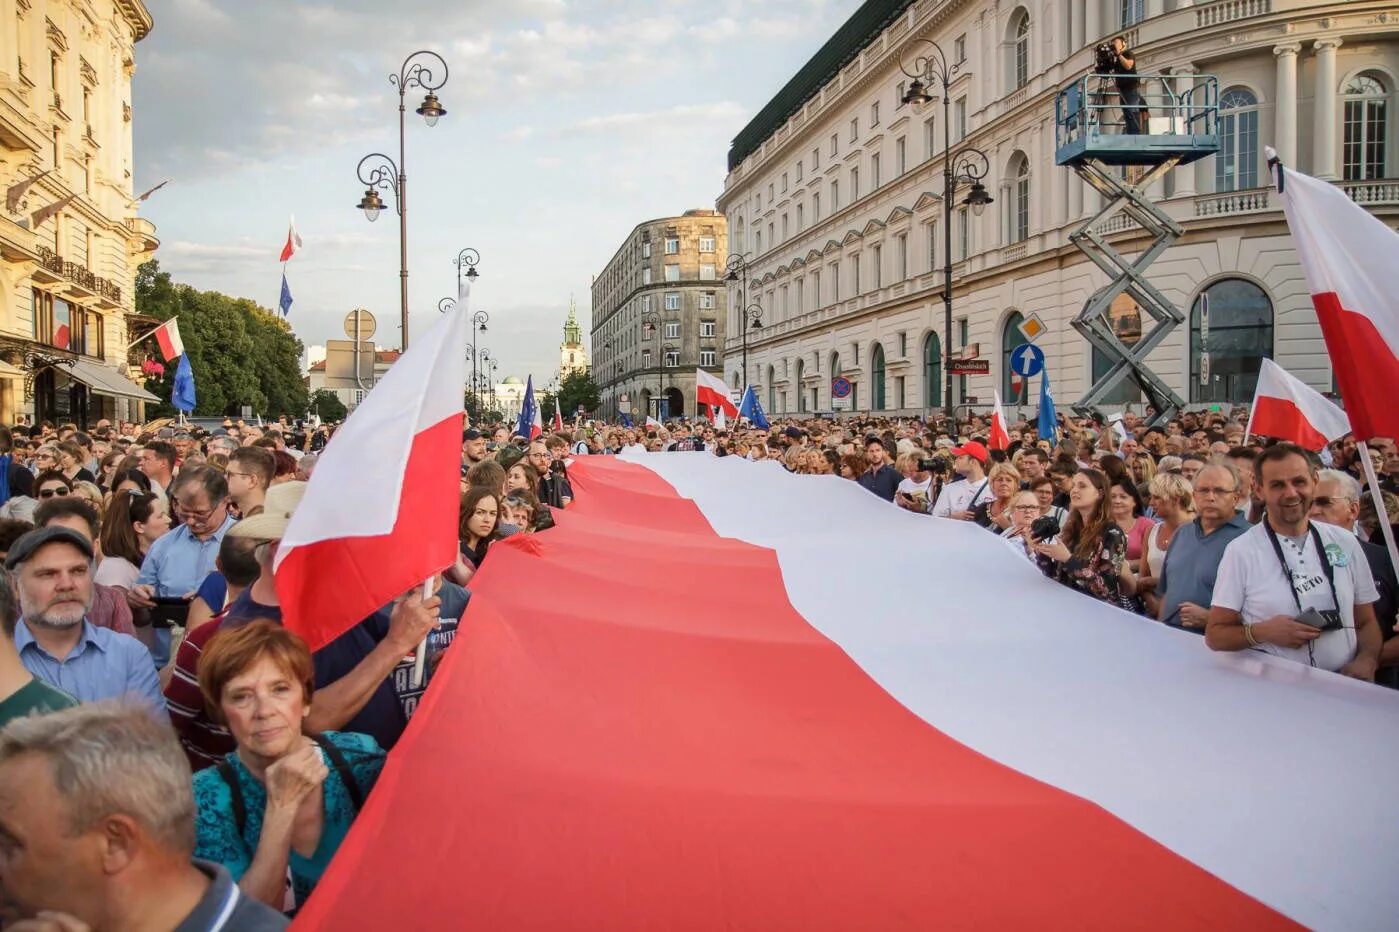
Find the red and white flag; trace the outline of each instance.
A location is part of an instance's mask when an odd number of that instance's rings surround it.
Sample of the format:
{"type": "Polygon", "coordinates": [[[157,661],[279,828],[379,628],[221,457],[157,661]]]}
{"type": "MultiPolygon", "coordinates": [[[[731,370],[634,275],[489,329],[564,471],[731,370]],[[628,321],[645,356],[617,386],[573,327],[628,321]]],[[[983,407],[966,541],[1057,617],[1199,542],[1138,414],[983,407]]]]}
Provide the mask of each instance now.
{"type": "Polygon", "coordinates": [[[385,604],[454,562],[457,557],[462,403],[467,377],[467,337],[469,313],[446,313],[400,357],[355,410],[321,456],[305,496],[288,527],[275,558],[275,581],[286,625],[307,640],[312,650],[320,648],[385,604]]]}
{"type": "Polygon", "coordinates": [[[1274,171],[1281,171],[1281,199],[1350,422],[1358,439],[1399,436],[1399,407],[1392,398],[1399,383],[1399,233],[1353,202],[1341,188],[1274,163],[1274,171]]]}
{"type": "Polygon", "coordinates": [[[731,417],[738,417],[737,407],[732,400],[730,389],[722,379],[713,375],[702,369],[696,369],[696,399],[697,405],[708,405],[711,409],[718,408],[722,410],[731,417]]]}
{"type": "Polygon", "coordinates": [[[169,362],[183,355],[185,351],[178,327],[177,318],[171,318],[165,322],[153,332],[160,351],[165,361],[169,362]]]}
{"type": "Polygon", "coordinates": [[[994,390],[994,406],[992,414],[989,436],[989,448],[993,450],[1007,450],[1011,442],[998,390],[994,390]]]}
{"type": "Polygon", "coordinates": [[[568,472],[576,497],[554,530],[500,540],[472,582],[473,598],[434,682],[294,928],[799,930],[1068,929],[1387,929],[1399,913],[1399,795],[1390,779],[1348,779],[1343,790],[1298,800],[1299,788],[1337,787],[1338,762],[1362,760],[1369,776],[1399,774],[1399,723],[1399,693],[1256,652],[1210,653],[1196,635],[1151,623],[1043,577],[1032,563],[969,522],[918,520],[848,482],[822,481],[742,458],[632,453],[575,459],[568,472]],[[678,594],[666,579],[724,580],[678,594]],[[567,599],[540,598],[543,580],[567,599]]]}
{"type": "Polygon", "coordinates": [[[1263,358],[1246,434],[1277,438],[1290,441],[1310,450],[1319,451],[1329,443],[1342,437],[1351,431],[1351,425],[1344,411],[1270,359],[1263,358]]]}
{"type": "Polygon", "coordinates": [[[289,229],[286,242],[281,252],[279,261],[284,263],[290,260],[296,252],[300,250],[302,246],[302,240],[296,230],[293,217],[289,222],[289,229]]]}
{"type": "Polygon", "coordinates": [[[555,410],[551,427],[553,431],[557,433],[563,431],[564,427],[563,421],[561,415],[561,406],[557,394],[554,398],[554,406],[555,410]]]}

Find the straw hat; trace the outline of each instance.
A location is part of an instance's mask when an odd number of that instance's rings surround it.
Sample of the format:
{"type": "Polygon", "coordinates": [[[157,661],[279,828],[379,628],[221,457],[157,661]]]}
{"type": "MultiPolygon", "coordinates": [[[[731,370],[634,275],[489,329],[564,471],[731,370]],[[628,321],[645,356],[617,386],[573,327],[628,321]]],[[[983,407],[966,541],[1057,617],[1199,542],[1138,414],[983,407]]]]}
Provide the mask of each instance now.
{"type": "Polygon", "coordinates": [[[304,481],[291,481],[272,486],[268,491],[265,500],[263,511],[237,522],[226,532],[230,536],[263,540],[280,540],[284,535],[293,514],[304,496],[308,483],[304,481]]]}

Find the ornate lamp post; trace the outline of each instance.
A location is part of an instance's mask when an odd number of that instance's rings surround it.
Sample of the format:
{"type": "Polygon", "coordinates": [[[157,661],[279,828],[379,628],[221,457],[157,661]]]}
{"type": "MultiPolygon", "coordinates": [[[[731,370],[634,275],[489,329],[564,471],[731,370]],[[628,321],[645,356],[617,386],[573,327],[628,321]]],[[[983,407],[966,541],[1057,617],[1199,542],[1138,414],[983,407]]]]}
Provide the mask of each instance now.
{"type": "Polygon", "coordinates": [[[662,358],[661,362],[662,366],[663,388],[662,396],[668,401],[668,392],[673,383],[673,378],[669,373],[670,368],[667,364],[668,357],[672,353],[679,353],[676,347],[667,343],[662,346],[662,358]]]}
{"type": "Polygon", "coordinates": [[[461,250],[457,257],[453,261],[457,268],[458,286],[458,294],[462,293],[463,279],[467,282],[474,282],[478,275],[476,267],[480,260],[480,253],[473,248],[468,247],[461,250]]]}
{"type": "Polygon", "coordinates": [[[762,309],[759,304],[755,303],[742,309],[738,316],[738,320],[742,336],[743,385],[739,387],[741,391],[746,392],[748,381],[747,356],[747,334],[750,327],[754,330],[760,329],[761,323],[762,309]]]}
{"type": "Polygon", "coordinates": [[[979,217],[993,200],[982,183],[989,171],[989,160],[984,152],[972,146],[964,146],[954,153],[951,149],[950,133],[951,113],[950,85],[956,78],[963,62],[950,62],[939,45],[931,40],[920,40],[913,45],[911,68],[901,61],[901,71],[912,79],[902,100],[920,112],[929,103],[941,99],[944,112],[943,126],[944,134],[943,204],[944,222],[944,281],[943,285],[944,329],[943,342],[944,388],[943,407],[948,431],[954,431],[954,408],[952,398],[952,275],[953,201],[959,184],[969,184],[971,189],[961,203],[979,217]]]}
{"type": "Polygon", "coordinates": [[[410,54],[397,74],[388,77],[399,93],[399,157],[396,164],[389,156],[375,152],[360,160],[357,172],[360,182],[366,185],[366,191],[358,206],[371,222],[375,221],[385,205],[378,192],[382,190],[393,194],[400,223],[401,347],[406,352],[409,337],[408,316],[407,196],[405,158],[405,96],[408,88],[417,87],[426,91],[422,103],[416,110],[431,128],[446,111],[434,93],[446,83],[448,72],[446,61],[434,52],[422,50],[410,54]]]}
{"type": "Polygon", "coordinates": [[[743,374],[742,379],[745,384],[738,387],[740,391],[745,391],[748,377],[746,344],[747,340],[744,308],[747,303],[747,290],[749,266],[747,259],[750,253],[735,253],[729,255],[726,260],[727,273],[725,277],[726,282],[738,285],[738,301],[729,305],[740,309],[736,319],[740,330],[743,343],[743,374]]]}

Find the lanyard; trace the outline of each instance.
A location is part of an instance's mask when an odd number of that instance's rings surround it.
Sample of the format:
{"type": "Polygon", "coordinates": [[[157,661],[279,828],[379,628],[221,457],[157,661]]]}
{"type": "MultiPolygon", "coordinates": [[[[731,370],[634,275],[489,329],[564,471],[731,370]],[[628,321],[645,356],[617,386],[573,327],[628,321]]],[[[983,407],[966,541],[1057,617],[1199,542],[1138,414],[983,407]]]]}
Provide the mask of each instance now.
{"type": "MultiPolygon", "coordinates": [[[[1309,522],[1309,533],[1315,545],[1324,575],[1330,588],[1334,605],[1338,611],[1340,606],[1334,578],[1334,572],[1319,533],[1314,523],[1309,522]]],[[[1277,535],[1265,518],[1263,524],[1280,564],[1299,612],[1302,608],[1299,595],[1296,588],[1294,574],[1284,555],[1277,535]]]]}

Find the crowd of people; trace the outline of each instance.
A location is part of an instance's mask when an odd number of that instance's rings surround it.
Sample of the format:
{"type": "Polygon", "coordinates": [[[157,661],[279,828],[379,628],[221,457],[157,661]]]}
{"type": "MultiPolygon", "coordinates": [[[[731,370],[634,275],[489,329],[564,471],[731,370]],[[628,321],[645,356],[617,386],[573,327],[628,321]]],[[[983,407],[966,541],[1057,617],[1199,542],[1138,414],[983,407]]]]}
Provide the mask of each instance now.
{"type": "Polygon", "coordinates": [[[462,439],[459,555],[427,597],[421,586],[384,606],[317,651],[284,627],[273,574],[275,555],[331,431],[227,422],[215,429],[100,423],[90,432],[49,424],[0,429],[0,621],[11,636],[0,643],[0,873],[4,919],[16,928],[279,929],[314,890],[453,639],[475,575],[502,538],[547,531],[574,496],[568,465],[577,457],[639,451],[672,451],[777,461],[793,474],[840,476],[919,520],[975,523],[1056,582],[1158,623],[1203,635],[1202,650],[1262,650],[1296,662],[1399,687],[1395,576],[1378,522],[1399,510],[1399,448],[1383,437],[1369,444],[1386,498],[1382,512],[1362,491],[1358,447],[1347,439],[1316,455],[1290,444],[1245,438],[1241,412],[1186,413],[1157,429],[1129,413],[1110,426],[1064,417],[1055,437],[1039,437],[1032,425],[1012,424],[994,451],[986,419],[789,419],[762,429],[697,420],[634,427],[592,423],[528,440],[504,426],[467,427],[462,439]]]}

